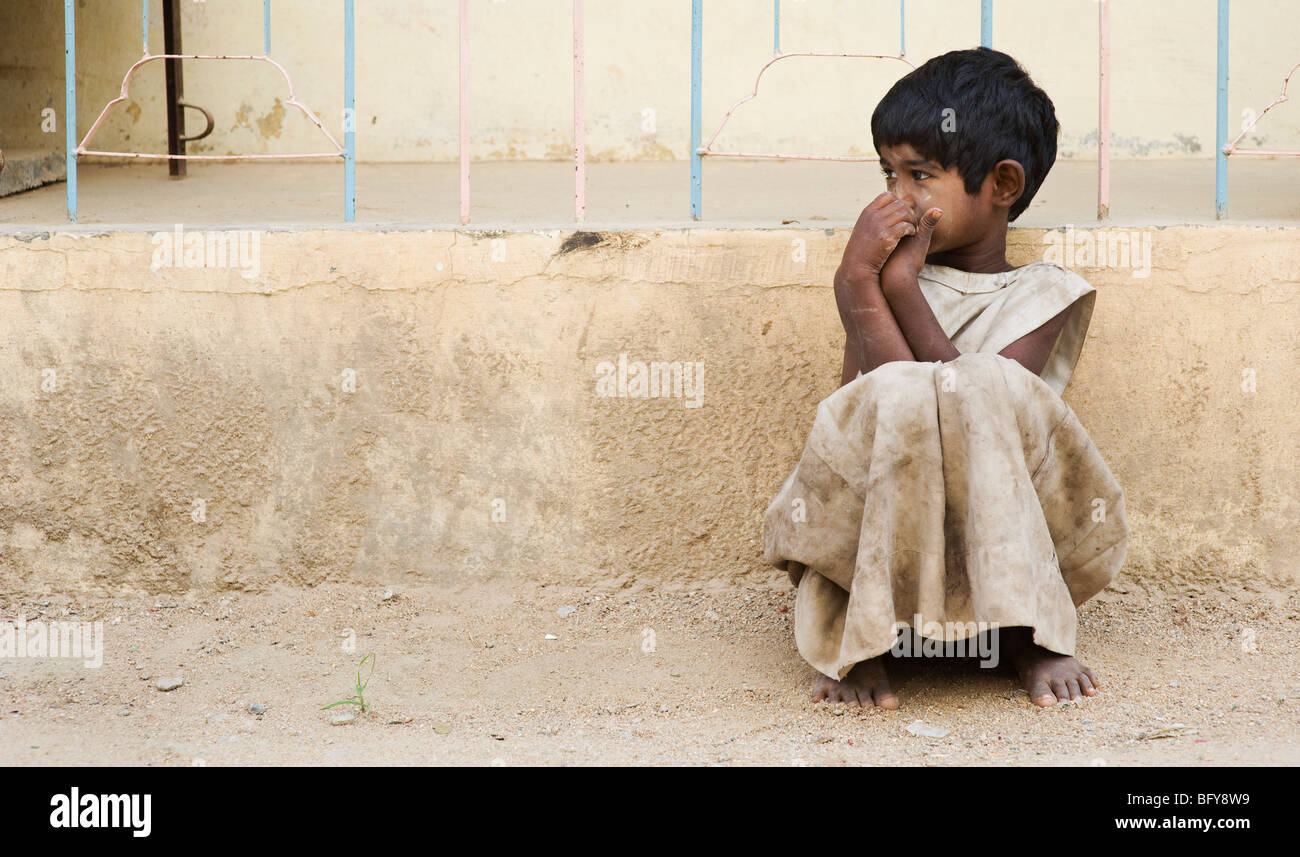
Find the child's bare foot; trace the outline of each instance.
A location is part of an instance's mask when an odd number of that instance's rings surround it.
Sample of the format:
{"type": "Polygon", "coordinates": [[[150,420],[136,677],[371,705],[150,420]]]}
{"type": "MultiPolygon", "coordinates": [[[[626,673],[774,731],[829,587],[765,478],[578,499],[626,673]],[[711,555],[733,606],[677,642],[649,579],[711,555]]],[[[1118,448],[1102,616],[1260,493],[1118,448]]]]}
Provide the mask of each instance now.
{"type": "Polygon", "coordinates": [[[1001,629],[1001,639],[1020,677],[1023,686],[1034,704],[1045,707],[1068,701],[1096,695],[1100,683],[1091,669],[1077,661],[1074,657],[1058,654],[1032,643],[1032,630],[1028,628],[1001,629]]]}
{"type": "Polygon", "coordinates": [[[899,708],[899,701],[890,688],[883,664],[884,655],[856,664],[842,681],[820,674],[813,688],[813,702],[824,700],[829,703],[845,703],[852,707],[871,707],[876,706],[888,709],[899,708]]]}

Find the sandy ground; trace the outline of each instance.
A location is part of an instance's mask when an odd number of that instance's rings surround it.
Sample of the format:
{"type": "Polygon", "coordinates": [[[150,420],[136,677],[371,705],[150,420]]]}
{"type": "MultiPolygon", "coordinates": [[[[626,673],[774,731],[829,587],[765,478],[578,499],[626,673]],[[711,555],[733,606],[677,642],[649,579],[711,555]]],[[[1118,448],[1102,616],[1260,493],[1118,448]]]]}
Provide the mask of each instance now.
{"type": "Polygon", "coordinates": [[[0,660],[0,763],[27,765],[427,765],[1109,765],[1300,764],[1300,684],[1294,656],[1300,642],[1300,595],[1152,594],[1131,585],[1108,590],[1080,610],[1079,657],[1102,677],[1102,693],[1081,703],[1039,710],[1030,704],[1008,667],[982,671],[974,661],[915,659],[895,662],[890,671],[903,705],[898,711],[851,710],[809,702],[813,671],[797,656],[791,635],[793,593],[787,585],[668,590],[543,587],[498,581],[456,588],[393,586],[328,585],[309,590],[177,596],[68,597],[54,594],[0,602],[0,620],[103,621],[105,662],[95,670],[73,660],[29,657],[0,660]],[[357,661],[373,651],[377,665],[366,692],[375,714],[348,725],[332,725],[321,705],[350,696],[357,661]],[[941,739],[912,735],[906,728],[918,720],[948,731],[941,739]],[[178,676],[185,684],[165,693],[156,683],[178,676]]]}

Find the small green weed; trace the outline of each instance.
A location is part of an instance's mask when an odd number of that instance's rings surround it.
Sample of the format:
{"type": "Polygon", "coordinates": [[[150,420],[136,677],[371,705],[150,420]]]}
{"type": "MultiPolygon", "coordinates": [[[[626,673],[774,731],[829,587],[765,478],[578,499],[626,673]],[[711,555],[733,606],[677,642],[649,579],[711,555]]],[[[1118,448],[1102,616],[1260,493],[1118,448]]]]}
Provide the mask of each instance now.
{"type": "Polygon", "coordinates": [[[358,706],[362,714],[368,714],[369,708],[364,697],[364,691],[373,674],[375,663],[375,655],[371,653],[366,655],[358,664],[355,688],[356,693],[352,697],[323,706],[321,710],[327,710],[342,705],[351,705],[358,706]],[[371,661],[371,668],[364,682],[361,678],[362,668],[367,661],[371,661]]]}

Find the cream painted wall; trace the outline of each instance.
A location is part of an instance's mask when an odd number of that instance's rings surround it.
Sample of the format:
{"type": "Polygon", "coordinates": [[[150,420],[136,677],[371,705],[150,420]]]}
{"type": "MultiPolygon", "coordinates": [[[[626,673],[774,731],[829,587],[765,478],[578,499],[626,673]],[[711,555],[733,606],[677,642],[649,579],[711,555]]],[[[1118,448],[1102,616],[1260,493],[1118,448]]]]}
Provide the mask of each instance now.
{"type": "MultiPolygon", "coordinates": [[[[690,3],[686,0],[587,0],[587,146],[590,160],[683,159],[688,155],[690,3]]],[[[1212,157],[1214,148],[1215,0],[1113,0],[1112,125],[1115,157],[1212,157]]],[[[457,150],[457,4],[452,0],[357,0],[358,159],[365,161],[455,160],[457,150]]],[[[565,0],[471,0],[471,151],[474,159],[562,159],[572,156],[571,4],[565,0]]],[[[903,66],[896,61],[794,57],[777,64],[765,75],[760,98],[742,108],[718,142],[718,148],[844,154],[870,153],[869,112],[903,66]]],[[[1061,158],[1095,158],[1097,126],[1097,6],[1095,0],[996,0],[994,45],[1015,55],[1053,98],[1062,122],[1061,158]]],[[[198,153],[322,151],[329,147],[307,120],[286,107],[287,92],[278,74],[267,64],[187,62],[186,95],[216,114],[217,128],[198,153]]],[[[0,25],[0,146],[30,145],[43,103],[62,107],[58,0],[5,0],[0,25]]],[[[342,0],[273,0],[273,56],[290,70],[300,98],[340,133],[342,88],[342,0]]],[[[1292,0],[1233,0],[1230,111],[1235,126],[1246,108],[1258,110],[1278,93],[1285,72],[1300,59],[1300,4],[1292,0]]],[[[748,91],[759,67],[772,56],[771,5],[767,0],[705,0],[704,126],[707,138],[732,102],[748,91]]],[[[890,52],[898,48],[898,4],[893,0],[783,0],[782,47],[787,50],[890,52]]],[[[83,134],[141,51],[137,0],[79,0],[79,122],[83,134]]],[[[256,0],[184,0],[185,50],[208,53],[258,53],[261,48],[261,3],[256,0]]],[[[907,55],[916,61],[979,42],[979,0],[912,0],[908,5],[907,55]]],[[[133,103],[112,117],[100,141],[106,148],[163,148],[162,63],[143,68],[132,87],[133,103]]],[[[1249,144],[1300,150],[1300,109],[1289,103],[1272,112],[1249,144]]],[[[161,51],[161,2],[151,0],[152,44],[161,51]]]]}

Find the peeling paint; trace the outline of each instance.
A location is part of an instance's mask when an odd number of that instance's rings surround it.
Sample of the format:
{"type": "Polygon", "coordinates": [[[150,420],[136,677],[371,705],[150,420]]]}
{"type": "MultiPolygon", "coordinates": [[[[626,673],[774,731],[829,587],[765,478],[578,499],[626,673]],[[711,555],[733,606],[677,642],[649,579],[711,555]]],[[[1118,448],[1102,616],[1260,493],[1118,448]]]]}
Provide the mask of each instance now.
{"type": "Polygon", "coordinates": [[[283,124],[286,113],[284,106],[277,96],[271,111],[257,120],[259,131],[264,138],[279,137],[283,128],[283,124]]]}
{"type": "Polygon", "coordinates": [[[235,115],[235,124],[231,126],[231,132],[241,127],[251,127],[250,120],[252,113],[252,107],[246,103],[241,103],[235,115]]]}

